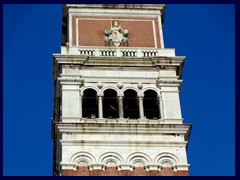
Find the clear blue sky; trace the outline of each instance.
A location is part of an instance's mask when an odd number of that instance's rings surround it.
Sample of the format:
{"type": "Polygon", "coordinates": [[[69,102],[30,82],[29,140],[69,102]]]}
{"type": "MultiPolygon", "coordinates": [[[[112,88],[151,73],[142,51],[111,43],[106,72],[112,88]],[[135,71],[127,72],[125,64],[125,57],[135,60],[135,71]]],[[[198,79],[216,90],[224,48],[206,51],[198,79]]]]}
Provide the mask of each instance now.
{"type": "MultiPolygon", "coordinates": [[[[188,160],[190,164],[190,175],[235,175],[235,162],[234,101],[235,95],[234,86],[234,56],[235,24],[234,5],[167,5],[163,33],[166,48],[176,48],[176,55],[187,57],[184,67],[182,88],[180,93],[182,113],[185,123],[191,123],[193,127],[188,148],[188,160]]],[[[61,42],[61,5],[3,5],[3,12],[3,101],[4,123],[3,141],[4,158],[3,171],[4,175],[52,175],[52,159],[51,120],[53,108],[52,53],[59,53],[61,42]]]]}

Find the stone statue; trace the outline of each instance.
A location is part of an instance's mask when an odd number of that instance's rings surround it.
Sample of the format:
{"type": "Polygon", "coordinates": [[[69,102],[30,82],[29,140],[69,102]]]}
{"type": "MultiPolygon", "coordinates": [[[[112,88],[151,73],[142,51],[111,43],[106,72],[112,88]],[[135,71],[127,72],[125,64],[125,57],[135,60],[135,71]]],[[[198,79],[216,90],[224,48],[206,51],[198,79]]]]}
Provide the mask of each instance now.
{"type": "Polygon", "coordinates": [[[105,46],[110,46],[111,44],[111,43],[116,47],[120,46],[122,43],[122,46],[128,46],[128,31],[127,29],[123,30],[119,24],[119,22],[115,20],[112,25],[112,22],[111,24],[111,28],[109,31],[108,29],[104,30],[104,40],[105,46]],[[112,26],[113,24],[113,28],[112,26]]]}

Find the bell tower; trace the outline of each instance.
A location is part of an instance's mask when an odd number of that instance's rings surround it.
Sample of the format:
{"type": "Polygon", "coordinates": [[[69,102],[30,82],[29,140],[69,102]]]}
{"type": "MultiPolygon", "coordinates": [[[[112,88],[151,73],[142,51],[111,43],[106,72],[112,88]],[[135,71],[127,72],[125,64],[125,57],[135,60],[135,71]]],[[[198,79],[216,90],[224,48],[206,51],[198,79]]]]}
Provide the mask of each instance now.
{"type": "Polygon", "coordinates": [[[52,122],[52,138],[54,142],[53,167],[53,175],[60,176],[175,176],[188,176],[189,166],[186,153],[192,125],[183,123],[179,98],[179,94],[181,86],[183,68],[185,56],[175,56],[175,49],[164,48],[164,43],[162,27],[164,21],[165,9],[165,4],[68,4],[63,6],[62,29],[62,42],[60,54],[53,54],[54,104],[54,112],[52,122]]]}

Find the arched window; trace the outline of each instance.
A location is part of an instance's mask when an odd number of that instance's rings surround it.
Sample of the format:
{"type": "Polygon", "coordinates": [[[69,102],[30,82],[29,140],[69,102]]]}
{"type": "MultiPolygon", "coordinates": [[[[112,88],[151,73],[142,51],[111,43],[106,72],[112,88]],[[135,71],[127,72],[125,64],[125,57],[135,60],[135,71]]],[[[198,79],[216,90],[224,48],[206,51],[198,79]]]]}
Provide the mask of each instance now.
{"type": "Polygon", "coordinates": [[[118,118],[118,109],[117,92],[115,90],[111,89],[108,89],[104,91],[103,104],[103,117],[106,118],[118,118]]]}
{"type": "Polygon", "coordinates": [[[139,118],[139,107],[138,103],[137,92],[133,90],[130,89],[125,91],[124,92],[123,106],[124,112],[124,118],[137,119],[139,118]]]}
{"type": "Polygon", "coordinates": [[[91,89],[86,89],[83,93],[82,111],[83,118],[96,118],[98,117],[98,113],[97,96],[97,92],[95,90],[91,89]]]}
{"type": "Polygon", "coordinates": [[[159,119],[160,114],[159,113],[159,102],[157,94],[154,90],[148,90],[144,92],[144,99],[143,103],[144,107],[144,115],[145,115],[147,119],[159,119]]]}

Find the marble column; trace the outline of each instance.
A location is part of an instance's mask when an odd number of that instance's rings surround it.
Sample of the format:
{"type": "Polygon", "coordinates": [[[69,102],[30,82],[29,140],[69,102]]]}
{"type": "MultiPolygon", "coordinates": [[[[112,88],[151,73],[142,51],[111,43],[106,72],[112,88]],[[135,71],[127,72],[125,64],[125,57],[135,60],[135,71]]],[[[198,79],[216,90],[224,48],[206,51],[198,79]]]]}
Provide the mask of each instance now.
{"type": "Polygon", "coordinates": [[[102,119],[103,117],[103,107],[102,100],[102,96],[98,96],[98,118],[102,119]]]}
{"type": "Polygon", "coordinates": [[[144,95],[140,95],[138,96],[139,104],[139,117],[140,119],[144,119],[144,112],[143,103],[143,99],[144,95]]]}
{"type": "Polygon", "coordinates": [[[163,106],[163,102],[161,94],[158,98],[159,98],[159,117],[160,115],[159,119],[163,119],[164,117],[163,106]]]}
{"type": "Polygon", "coordinates": [[[82,103],[83,93],[80,93],[79,98],[79,114],[80,120],[82,117],[82,113],[83,115],[82,108],[82,103]]]}
{"type": "Polygon", "coordinates": [[[122,118],[120,119],[124,118],[123,104],[123,95],[119,95],[118,98],[118,104],[119,114],[119,118],[122,118]]]}

